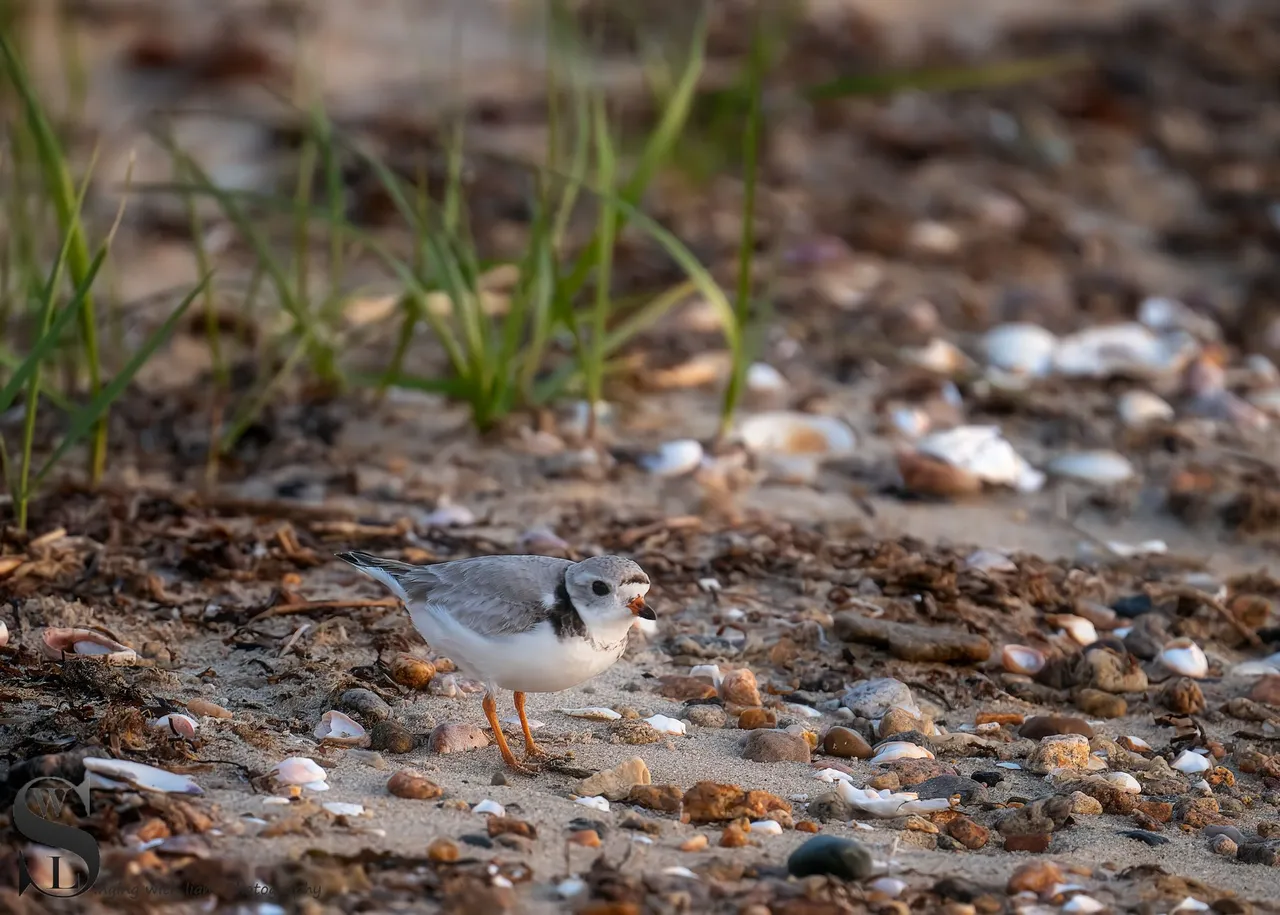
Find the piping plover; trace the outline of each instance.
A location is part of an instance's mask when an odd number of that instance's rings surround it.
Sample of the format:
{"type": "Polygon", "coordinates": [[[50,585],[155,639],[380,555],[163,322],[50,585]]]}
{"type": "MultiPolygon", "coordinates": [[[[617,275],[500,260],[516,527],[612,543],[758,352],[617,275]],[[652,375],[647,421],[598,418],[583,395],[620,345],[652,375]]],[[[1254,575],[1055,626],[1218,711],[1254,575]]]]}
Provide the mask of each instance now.
{"type": "Polygon", "coordinates": [[[634,561],[609,554],[577,562],[539,555],[485,556],[418,567],[356,551],[337,555],[383,585],[403,601],[417,630],[432,647],[451,658],[462,670],[486,684],[483,707],[507,766],[528,772],[514,757],[499,726],[495,697],[498,688],[512,689],[525,740],[527,760],[546,755],[534,743],[525,712],[526,692],[556,692],[574,687],[612,666],[624,652],[635,619],[655,620],[654,612],[644,604],[651,581],[634,561]]]}

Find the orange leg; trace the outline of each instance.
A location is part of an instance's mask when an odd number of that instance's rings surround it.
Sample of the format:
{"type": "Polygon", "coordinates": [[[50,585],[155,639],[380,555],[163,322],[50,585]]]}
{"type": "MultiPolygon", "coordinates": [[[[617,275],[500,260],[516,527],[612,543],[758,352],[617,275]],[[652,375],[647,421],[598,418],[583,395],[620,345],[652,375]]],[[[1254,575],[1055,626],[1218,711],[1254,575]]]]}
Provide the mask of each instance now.
{"type": "Polygon", "coordinates": [[[493,732],[504,762],[510,768],[524,774],[531,774],[529,770],[518,761],[509,747],[497,716],[497,708],[494,696],[490,693],[486,693],[482,702],[482,706],[493,732]]]}
{"type": "Polygon", "coordinates": [[[526,747],[526,759],[546,756],[545,752],[537,746],[532,735],[525,710],[525,693],[517,691],[513,693],[514,703],[522,726],[526,747]]]}

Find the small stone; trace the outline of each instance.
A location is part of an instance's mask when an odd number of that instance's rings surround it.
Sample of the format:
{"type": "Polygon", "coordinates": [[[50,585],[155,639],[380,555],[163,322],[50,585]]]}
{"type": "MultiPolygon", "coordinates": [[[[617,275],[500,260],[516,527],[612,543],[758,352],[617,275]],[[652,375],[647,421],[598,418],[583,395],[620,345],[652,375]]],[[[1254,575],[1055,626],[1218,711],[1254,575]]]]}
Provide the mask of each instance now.
{"type": "Polygon", "coordinates": [[[369,689],[361,688],[352,688],[342,693],[339,700],[339,705],[347,711],[361,716],[368,722],[376,722],[388,719],[391,714],[390,706],[380,697],[369,689]]]}
{"type": "Polygon", "coordinates": [[[976,850],[985,846],[989,839],[989,830],[974,821],[966,816],[960,816],[950,822],[947,827],[948,834],[970,850],[976,850]]]}
{"type": "Polygon", "coordinates": [[[437,838],[430,843],[427,849],[428,860],[439,863],[449,863],[456,862],[460,856],[460,851],[456,843],[446,838],[437,838]]]}
{"type": "Polygon", "coordinates": [[[736,823],[732,823],[723,830],[719,843],[719,847],[730,848],[735,848],[747,846],[751,843],[746,829],[736,823]]]}
{"type": "Polygon", "coordinates": [[[855,613],[843,612],[834,616],[834,632],[841,640],[858,642],[887,648],[894,657],[909,661],[940,663],[981,663],[991,655],[991,645],[984,637],[949,628],[897,622],[863,616],[855,613]]]}
{"type": "Polygon", "coordinates": [[[1212,825],[1204,828],[1203,833],[1206,837],[1212,838],[1221,835],[1228,837],[1237,845],[1242,845],[1247,841],[1242,832],[1237,827],[1230,825],[1212,825]]]}
{"type": "Polygon", "coordinates": [[[823,751],[830,755],[842,758],[850,758],[869,759],[873,754],[872,747],[856,730],[841,726],[833,726],[827,732],[823,740],[823,751]]]}
{"type": "Polygon", "coordinates": [[[909,831],[919,832],[934,835],[939,834],[939,828],[933,823],[916,814],[906,816],[904,823],[904,828],[909,831]]]}
{"type": "Polygon", "coordinates": [[[1280,822],[1263,820],[1256,825],[1256,832],[1259,837],[1265,839],[1280,838],[1280,822]]]}
{"type": "MultiPolygon", "coordinates": [[[[1280,708],[1280,675],[1274,674],[1268,674],[1261,677],[1251,688],[1246,698],[1256,702],[1276,708],[1280,708]]],[[[187,707],[191,709],[190,702],[187,707]]]]}
{"type": "Polygon", "coordinates": [[[459,723],[443,723],[433,729],[428,739],[427,748],[429,752],[443,754],[463,752],[488,746],[489,739],[486,733],[479,728],[469,724],[459,723]]]}
{"type": "Polygon", "coordinates": [[[708,699],[716,697],[717,693],[716,687],[707,679],[697,677],[673,675],[659,677],[660,687],[657,693],[666,698],[681,701],[708,699]]]}
{"type": "Polygon", "coordinates": [[[414,738],[403,725],[393,719],[377,722],[370,730],[370,749],[384,751],[394,754],[402,754],[411,752],[415,746],[414,738]]]}
{"type": "Polygon", "coordinates": [[[898,778],[901,787],[911,787],[941,776],[954,776],[958,774],[954,767],[942,761],[934,759],[903,759],[888,764],[889,768],[898,778]]]}
{"type": "Polygon", "coordinates": [[[415,690],[424,690],[436,674],[435,664],[409,655],[400,655],[394,661],[391,667],[391,676],[394,681],[399,684],[415,690]]]}
{"type": "Polygon", "coordinates": [[[918,715],[920,711],[907,685],[898,680],[889,678],[881,678],[867,681],[856,685],[846,691],[841,700],[842,704],[856,715],[869,719],[881,719],[890,708],[901,708],[918,715]]]}
{"type": "Polygon", "coordinates": [[[933,729],[932,721],[927,724],[920,718],[903,709],[895,708],[887,711],[881,720],[877,730],[879,738],[883,740],[892,736],[899,735],[915,731],[923,734],[933,729]]]}
{"type": "Polygon", "coordinates": [[[692,823],[722,822],[742,817],[753,819],[778,818],[772,815],[775,811],[791,812],[791,805],[777,796],[764,791],[745,791],[737,786],[701,780],[685,793],[683,800],[683,809],[692,823]]]}
{"type": "Polygon", "coordinates": [[[573,831],[568,837],[567,841],[572,844],[589,848],[597,848],[601,847],[601,839],[598,833],[592,829],[573,831]]]}
{"type": "Polygon", "coordinates": [[[1072,811],[1073,803],[1069,796],[1055,795],[1013,810],[1002,818],[996,825],[997,831],[1002,835],[1008,837],[1020,835],[1046,835],[1064,826],[1072,811]]]}
{"type": "Polygon", "coordinates": [[[787,869],[790,874],[800,878],[817,875],[830,875],[846,881],[861,881],[873,874],[874,864],[871,853],[863,844],[852,839],[835,836],[818,835],[808,840],[795,850],[788,858],[787,869]]]}
{"type": "Polygon", "coordinates": [[[1187,677],[1179,677],[1166,684],[1160,693],[1159,700],[1164,707],[1178,714],[1188,715],[1201,713],[1206,707],[1205,698],[1200,686],[1193,680],[1187,677]]]}
{"type": "Polygon", "coordinates": [[[743,759],[764,763],[783,762],[787,761],[806,763],[810,762],[811,756],[810,746],[803,736],[775,730],[755,730],[750,732],[743,753],[743,759]]]}
{"type": "Polygon", "coordinates": [[[1258,842],[1247,842],[1239,846],[1237,852],[1237,860],[1249,864],[1258,864],[1266,866],[1275,866],[1280,865],[1280,842],[1270,841],[1262,841],[1258,842]]]}
{"type": "Polygon", "coordinates": [[[719,694],[724,703],[744,707],[760,707],[762,702],[755,675],[749,668],[739,668],[725,673],[719,687],[719,694]]]}
{"type": "Polygon", "coordinates": [[[670,813],[678,812],[681,808],[684,793],[684,789],[678,785],[663,785],[637,784],[631,788],[626,797],[626,802],[651,810],[670,813]]]}
{"type": "Polygon", "coordinates": [[[929,799],[948,798],[959,795],[962,804],[980,803],[988,801],[988,790],[986,786],[972,779],[961,776],[947,776],[943,775],[926,781],[913,786],[913,790],[920,799],[929,799]]]}
{"type": "Polygon", "coordinates": [[[1073,815],[1099,815],[1103,813],[1103,807],[1100,801],[1080,791],[1076,791],[1071,794],[1072,807],[1071,811],[1073,815]]]}
{"type": "Polygon", "coordinates": [[[814,834],[819,833],[821,828],[818,823],[809,820],[805,820],[796,823],[794,827],[796,831],[814,834]]]}
{"type": "Polygon", "coordinates": [[[1227,857],[1235,857],[1238,852],[1239,845],[1227,835],[1217,835],[1211,839],[1209,846],[1211,851],[1216,854],[1227,857]]]}
{"type": "Polygon", "coordinates": [[[1077,734],[1068,734],[1043,738],[1037,746],[1030,759],[1028,766],[1031,771],[1038,774],[1045,774],[1057,768],[1070,768],[1083,769],[1088,765],[1089,743],[1085,736],[1077,734]]]}
{"type": "Polygon", "coordinates": [[[1174,812],[1174,805],[1170,802],[1152,799],[1146,799],[1137,802],[1135,806],[1135,812],[1139,812],[1157,823],[1167,823],[1172,820],[1174,812]]]}
{"type": "Polygon", "coordinates": [[[614,767],[601,771],[588,778],[581,780],[573,790],[578,795],[587,797],[602,796],[611,801],[618,801],[628,796],[633,787],[651,784],[651,777],[648,769],[642,758],[634,757],[614,767]]]}
{"type": "Polygon", "coordinates": [[[1217,799],[1213,797],[1185,797],[1178,800],[1174,806],[1173,813],[1179,821],[1192,828],[1202,828],[1206,826],[1226,824],[1226,819],[1222,816],[1217,799]]]}
{"type": "Polygon", "coordinates": [[[698,704],[687,707],[684,711],[684,716],[694,725],[707,728],[723,728],[727,722],[727,714],[721,706],[707,704],[698,704]]]}
{"type": "Polygon", "coordinates": [[[1117,695],[1090,688],[1083,688],[1076,693],[1075,700],[1076,704],[1083,712],[1096,718],[1107,719],[1113,719],[1125,716],[1128,710],[1125,699],[1117,695]]]}
{"type": "Polygon", "coordinates": [[[487,822],[487,830],[490,838],[494,838],[500,835],[514,835],[529,839],[536,839],[537,835],[536,827],[532,824],[514,817],[498,816],[489,816],[487,822]]]}
{"type": "Polygon", "coordinates": [[[407,799],[427,800],[436,798],[442,795],[443,789],[427,777],[425,773],[420,770],[412,768],[403,768],[392,775],[387,784],[387,789],[392,795],[407,799]]]}
{"type": "Polygon", "coordinates": [[[1045,894],[1055,886],[1067,882],[1061,869],[1051,861],[1032,861],[1017,868],[1007,882],[1006,890],[1009,895],[1015,895],[1022,892],[1030,892],[1038,897],[1045,894]]]}
{"type": "Polygon", "coordinates": [[[202,698],[195,698],[186,703],[187,710],[195,717],[211,717],[219,719],[229,719],[233,717],[233,713],[222,706],[202,698]]]}
{"type": "Polygon", "coordinates": [[[846,801],[835,791],[831,791],[822,794],[808,802],[807,809],[808,815],[823,822],[834,821],[846,822],[855,817],[855,811],[851,804],[846,801]]]}
{"type": "Polygon", "coordinates": [[[686,852],[693,852],[703,850],[709,846],[709,841],[706,835],[699,834],[691,837],[681,844],[680,850],[686,852]]]}
{"type": "Polygon", "coordinates": [[[761,708],[748,708],[739,716],[738,727],[743,730],[772,729],[777,726],[777,715],[773,710],[761,708]]]}
{"type": "Polygon", "coordinates": [[[896,771],[890,771],[874,777],[867,781],[867,787],[877,790],[885,790],[898,791],[902,786],[902,779],[896,771]]]}
{"type": "Polygon", "coordinates": [[[663,739],[663,735],[646,721],[624,719],[613,722],[609,728],[609,739],[611,743],[631,745],[641,745],[655,743],[663,739]]]}
{"type": "Polygon", "coordinates": [[[1111,650],[1106,648],[1089,651],[1084,655],[1083,661],[1088,685],[1100,690],[1113,693],[1133,693],[1145,691],[1149,685],[1147,675],[1135,658],[1127,654],[1122,656],[1111,650]]]}
{"type": "Polygon", "coordinates": [[[1092,728],[1083,718],[1057,715],[1029,717],[1018,730],[1019,736],[1039,741],[1047,737],[1074,734],[1083,735],[1086,739],[1095,736],[1092,728]]]}
{"type": "Polygon", "coordinates": [[[1013,835],[1004,837],[1003,847],[1006,851],[1016,852],[1042,853],[1047,850],[1052,840],[1052,834],[1039,834],[1013,835]]]}

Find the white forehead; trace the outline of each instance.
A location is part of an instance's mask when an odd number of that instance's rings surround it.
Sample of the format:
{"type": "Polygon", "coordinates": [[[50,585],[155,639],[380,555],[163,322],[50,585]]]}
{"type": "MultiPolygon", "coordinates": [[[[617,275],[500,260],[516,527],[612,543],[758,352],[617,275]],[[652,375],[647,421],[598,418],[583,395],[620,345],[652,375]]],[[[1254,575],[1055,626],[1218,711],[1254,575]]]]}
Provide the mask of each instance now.
{"type": "Polygon", "coordinates": [[[650,587],[649,583],[645,582],[628,582],[618,585],[618,595],[623,602],[628,602],[636,597],[642,596],[646,595],[650,587]]]}

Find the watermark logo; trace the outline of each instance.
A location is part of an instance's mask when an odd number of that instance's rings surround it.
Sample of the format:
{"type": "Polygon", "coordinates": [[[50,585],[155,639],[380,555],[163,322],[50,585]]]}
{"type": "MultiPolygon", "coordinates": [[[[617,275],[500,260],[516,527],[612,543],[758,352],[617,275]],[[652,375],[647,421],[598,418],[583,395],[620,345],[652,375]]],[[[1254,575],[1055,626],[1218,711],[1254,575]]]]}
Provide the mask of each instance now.
{"type": "Polygon", "coordinates": [[[53,776],[36,778],[22,785],[16,793],[12,818],[15,830],[30,841],[54,850],[60,849],[78,857],[84,862],[85,872],[81,872],[61,855],[48,855],[49,867],[39,869],[38,879],[31,874],[26,855],[19,855],[19,897],[31,886],[44,895],[59,898],[71,898],[81,895],[94,885],[100,873],[100,849],[96,840],[88,831],[58,822],[66,803],[77,796],[83,804],[86,816],[90,813],[90,777],[88,772],[79,786],[65,779],[53,776]]]}

